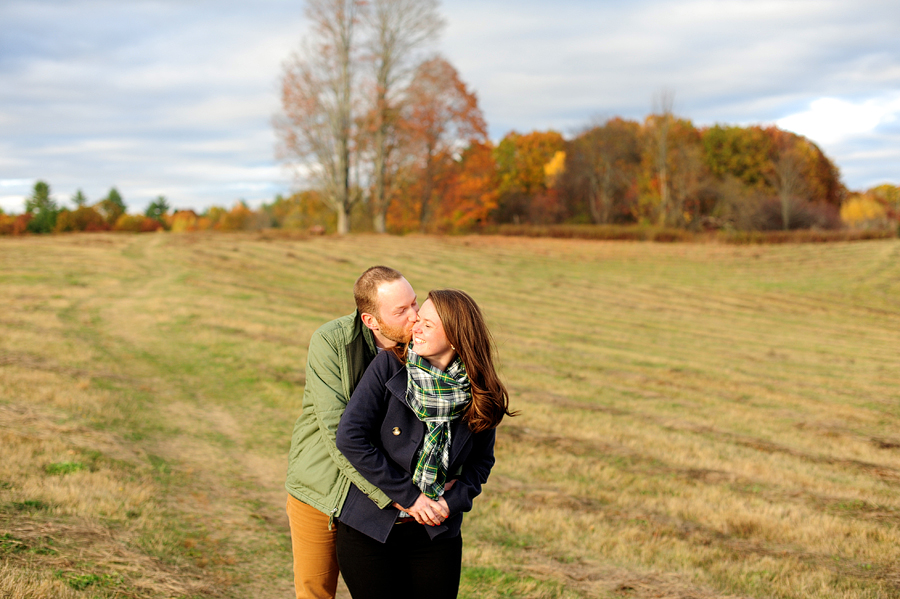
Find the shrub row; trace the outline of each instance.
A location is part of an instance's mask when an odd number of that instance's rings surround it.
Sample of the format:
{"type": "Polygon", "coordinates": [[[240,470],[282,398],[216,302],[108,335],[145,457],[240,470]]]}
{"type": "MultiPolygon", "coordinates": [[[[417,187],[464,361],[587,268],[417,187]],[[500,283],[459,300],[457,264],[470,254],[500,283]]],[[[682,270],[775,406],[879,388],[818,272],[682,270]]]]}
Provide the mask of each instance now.
{"type": "Polygon", "coordinates": [[[669,242],[717,242],[735,244],[819,243],[824,242],[853,241],[896,238],[900,234],[900,230],[886,229],[862,229],[824,230],[808,229],[781,231],[717,231],[695,232],[682,229],[627,225],[502,225],[492,231],[500,235],[509,236],[542,237],[599,240],[615,240],[669,242]]]}

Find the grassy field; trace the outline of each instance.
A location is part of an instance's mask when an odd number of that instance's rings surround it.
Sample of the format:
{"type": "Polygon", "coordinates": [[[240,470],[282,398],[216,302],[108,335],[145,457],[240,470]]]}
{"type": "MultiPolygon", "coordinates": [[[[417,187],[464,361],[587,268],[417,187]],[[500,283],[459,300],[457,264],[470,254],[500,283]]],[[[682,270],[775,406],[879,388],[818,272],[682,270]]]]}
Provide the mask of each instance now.
{"type": "Polygon", "coordinates": [[[464,525],[463,597],[579,598],[584,597],[711,597],[884,599],[900,597],[900,240],[829,244],[741,247],[710,244],[659,244],[481,237],[267,238],[259,235],[100,234],[0,239],[0,597],[15,599],[222,597],[267,599],[292,597],[289,536],[284,511],[283,480],[291,428],[301,406],[307,339],[322,322],[352,310],[351,284],[365,267],[381,262],[402,269],[421,296],[435,286],[467,289],[483,306],[498,342],[503,373],[520,414],[500,426],[495,472],[464,525]]]}

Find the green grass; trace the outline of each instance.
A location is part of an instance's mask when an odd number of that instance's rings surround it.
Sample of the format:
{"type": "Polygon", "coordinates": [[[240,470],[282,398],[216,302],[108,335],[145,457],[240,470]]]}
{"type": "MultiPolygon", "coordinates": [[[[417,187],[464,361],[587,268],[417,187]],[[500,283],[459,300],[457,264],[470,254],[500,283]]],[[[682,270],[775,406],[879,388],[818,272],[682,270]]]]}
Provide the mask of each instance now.
{"type": "Polygon", "coordinates": [[[771,246],[698,245],[484,237],[370,236],[274,239],[257,235],[98,234],[0,239],[0,411],[0,596],[23,580],[40,581],[32,597],[286,597],[292,593],[290,547],[284,507],[283,479],[292,425],[300,410],[308,338],[321,323],[352,310],[352,284],[364,268],[381,262],[402,270],[422,297],[434,287],[462,287],[481,304],[496,336],[503,374],[520,415],[504,422],[498,434],[495,472],[465,523],[462,597],[752,597],[878,599],[900,595],[900,428],[900,241],[771,246]]]}

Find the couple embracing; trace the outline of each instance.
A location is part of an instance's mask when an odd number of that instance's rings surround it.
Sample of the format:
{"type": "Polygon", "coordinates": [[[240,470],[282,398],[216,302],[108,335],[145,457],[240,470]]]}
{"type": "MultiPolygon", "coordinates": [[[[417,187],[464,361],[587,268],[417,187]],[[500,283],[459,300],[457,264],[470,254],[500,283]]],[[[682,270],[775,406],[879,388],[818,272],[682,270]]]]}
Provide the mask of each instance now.
{"type": "Polygon", "coordinates": [[[377,265],[364,272],[353,286],[357,312],[322,325],[310,340],[302,412],[293,430],[286,485],[297,598],[334,598],[339,568],[353,599],[427,597],[434,599],[457,597],[462,554],[461,521],[487,479],[494,462],[493,451],[496,427],[509,412],[507,391],[495,372],[491,337],[478,306],[467,293],[452,289],[432,290],[420,308],[413,288],[397,270],[377,265]]]}

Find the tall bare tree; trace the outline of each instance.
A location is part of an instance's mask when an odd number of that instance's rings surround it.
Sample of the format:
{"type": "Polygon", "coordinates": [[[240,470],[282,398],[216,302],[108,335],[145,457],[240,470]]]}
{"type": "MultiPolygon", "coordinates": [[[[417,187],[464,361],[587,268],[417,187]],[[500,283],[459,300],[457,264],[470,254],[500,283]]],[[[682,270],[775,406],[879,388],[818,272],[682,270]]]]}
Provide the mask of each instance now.
{"type": "Polygon", "coordinates": [[[594,223],[605,224],[611,222],[614,206],[634,179],[641,158],[639,143],[640,127],[638,123],[616,118],[585,131],[571,142],[566,175],[569,183],[578,194],[586,198],[591,219],[594,223]]]}
{"type": "Polygon", "coordinates": [[[399,117],[399,94],[415,67],[418,51],[437,39],[444,23],[438,13],[439,0],[372,0],[368,13],[367,24],[370,32],[364,49],[372,61],[374,80],[374,100],[372,110],[373,189],[372,194],[373,225],[376,232],[384,234],[386,214],[390,203],[388,172],[391,155],[396,146],[394,136],[399,117]]]}
{"type": "Polygon", "coordinates": [[[313,25],[303,56],[296,55],[286,64],[282,84],[282,103],[285,117],[275,121],[283,143],[283,150],[309,166],[309,174],[318,180],[323,192],[322,198],[337,214],[337,230],[341,235],[349,232],[351,208],[361,198],[353,179],[353,151],[355,131],[354,110],[357,106],[355,80],[358,64],[355,41],[364,4],[363,0],[307,0],[306,15],[313,25]]]}
{"type": "Polygon", "coordinates": [[[777,191],[781,208],[782,226],[784,230],[788,230],[798,203],[802,201],[806,191],[806,184],[804,176],[804,161],[797,146],[792,146],[782,150],[772,164],[772,170],[769,178],[770,182],[777,191]]]}
{"type": "Polygon", "coordinates": [[[674,93],[670,90],[664,89],[654,95],[653,106],[654,115],[649,118],[653,124],[652,132],[655,151],[656,166],[659,183],[660,201],[658,209],[658,217],[661,225],[666,225],[669,218],[670,207],[669,202],[668,163],[669,155],[669,132],[673,119],[674,93]]]}
{"type": "Polygon", "coordinates": [[[698,196],[703,189],[709,184],[708,170],[704,163],[703,156],[703,150],[698,138],[695,144],[682,139],[674,151],[673,164],[669,179],[671,189],[670,196],[670,212],[667,224],[684,227],[690,224],[699,213],[698,196]]]}

